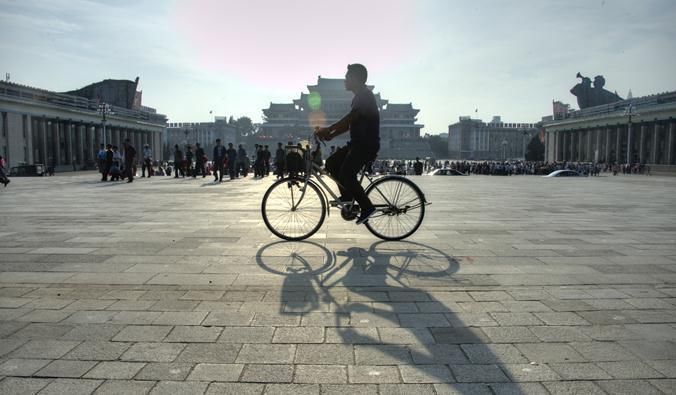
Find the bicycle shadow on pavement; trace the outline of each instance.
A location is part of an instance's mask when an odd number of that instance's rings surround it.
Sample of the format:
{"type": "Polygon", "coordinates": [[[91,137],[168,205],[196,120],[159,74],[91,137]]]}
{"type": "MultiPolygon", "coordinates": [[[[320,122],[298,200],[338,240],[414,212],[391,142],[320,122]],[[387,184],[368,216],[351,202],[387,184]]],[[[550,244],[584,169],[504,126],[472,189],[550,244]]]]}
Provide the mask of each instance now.
{"type": "Polygon", "coordinates": [[[436,384],[461,393],[490,393],[488,385],[472,378],[477,376],[492,377],[488,382],[510,382],[508,375],[499,368],[501,360],[486,343],[491,342],[479,327],[497,325],[487,313],[472,312],[470,305],[463,309],[463,304],[473,301],[467,292],[448,287],[466,284],[454,275],[459,269],[459,261],[436,248],[415,242],[376,242],[367,250],[357,246],[333,253],[319,243],[305,242],[276,242],[263,246],[257,253],[256,262],[264,270],[285,277],[281,290],[280,314],[302,314],[306,326],[323,326],[325,330],[324,344],[345,344],[354,346],[355,369],[366,369],[374,378],[373,383],[378,383],[377,377],[397,369],[406,383],[436,384]],[[482,372],[477,375],[474,371],[478,369],[482,372]]]}

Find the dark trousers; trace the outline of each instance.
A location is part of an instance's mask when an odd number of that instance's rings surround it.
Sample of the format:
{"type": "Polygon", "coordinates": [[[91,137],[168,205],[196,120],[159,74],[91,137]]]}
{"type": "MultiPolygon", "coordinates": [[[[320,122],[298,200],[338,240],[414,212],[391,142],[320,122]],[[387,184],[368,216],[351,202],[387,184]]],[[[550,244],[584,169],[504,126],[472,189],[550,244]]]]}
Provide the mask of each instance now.
{"type": "Polygon", "coordinates": [[[197,161],[196,164],[193,175],[193,177],[196,177],[199,171],[204,178],[206,175],[204,163],[200,161],[197,161]]]}
{"type": "Polygon", "coordinates": [[[222,159],[219,159],[214,161],[213,168],[213,174],[216,180],[222,181],[223,177],[224,167],[224,163],[222,159]]]}
{"type": "Polygon", "coordinates": [[[347,146],[338,149],[334,154],[327,158],[325,166],[329,173],[338,181],[341,197],[346,200],[355,199],[359,205],[361,209],[374,207],[370,200],[366,195],[363,188],[357,179],[357,175],[366,163],[373,160],[377,154],[361,149],[347,146]]]}
{"type": "Polygon", "coordinates": [[[108,179],[108,175],[112,166],[112,163],[105,163],[104,161],[102,172],[102,181],[107,181],[108,179]]]}
{"type": "Polygon", "coordinates": [[[145,159],[143,160],[142,169],[142,177],[146,177],[145,176],[147,170],[148,178],[150,178],[152,174],[152,167],[151,160],[149,159],[145,159]]]}
{"type": "Polygon", "coordinates": [[[228,168],[230,179],[234,179],[237,175],[236,162],[236,160],[228,160],[228,168]]]}
{"type": "Polygon", "coordinates": [[[134,176],[135,174],[135,170],[134,166],[133,161],[126,161],[125,164],[124,168],[125,168],[126,175],[129,181],[133,181],[134,176]]]}

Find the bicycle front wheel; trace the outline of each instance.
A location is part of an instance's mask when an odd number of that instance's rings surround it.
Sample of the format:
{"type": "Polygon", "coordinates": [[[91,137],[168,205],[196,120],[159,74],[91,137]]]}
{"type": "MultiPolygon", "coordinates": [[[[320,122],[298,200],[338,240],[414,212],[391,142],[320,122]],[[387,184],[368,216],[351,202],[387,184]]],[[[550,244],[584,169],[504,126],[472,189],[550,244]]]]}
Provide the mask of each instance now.
{"type": "Polygon", "coordinates": [[[294,241],[302,240],[312,236],[321,226],[326,216],[326,204],[321,193],[316,185],[301,178],[293,178],[280,179],[268,188],[263,198],[261,209],[264,222],[271,232],[282,239],[294,241]]]}
{"type": "Polygon", "coordinates": [[[394,176],[388,176],[379,179],[372,183],[365,191],[367,195],[376,208],[376,212],[365,224],[368,230],[376,236],[384,240],[401,240],[413,234],[420,226],[424,217],[426,200],[421,190],[410,180],[402,177],[394,176]]]}

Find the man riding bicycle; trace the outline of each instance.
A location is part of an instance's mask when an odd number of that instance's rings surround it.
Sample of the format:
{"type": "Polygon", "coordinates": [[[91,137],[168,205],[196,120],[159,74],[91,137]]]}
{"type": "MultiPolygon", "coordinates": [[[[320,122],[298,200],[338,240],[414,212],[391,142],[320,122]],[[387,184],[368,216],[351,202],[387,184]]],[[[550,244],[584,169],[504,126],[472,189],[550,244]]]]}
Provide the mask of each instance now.
{"type": "Polygon", "coordinates": [[[365,223],[376,210],[358,180],[357,175],[365,164],[375,159],[380,147],[379,129],[380,119],[378,106],[374,94],[366,85],[368,73],[366,67],[360,64],[349,64],[345,77],[345,88],[355,94],[352,102],[351,111],[340,120],[329,127],[315,127],[315,135],[322,140],[328,141],[350,130],[350,140],[345,147],[340,148],[326,160],[326,168],[333,177],[338,181],[341,194],[340,201],[349,203],[354,198],[360,206],[360,214],[357,220],[357,224],[365,223]]]}

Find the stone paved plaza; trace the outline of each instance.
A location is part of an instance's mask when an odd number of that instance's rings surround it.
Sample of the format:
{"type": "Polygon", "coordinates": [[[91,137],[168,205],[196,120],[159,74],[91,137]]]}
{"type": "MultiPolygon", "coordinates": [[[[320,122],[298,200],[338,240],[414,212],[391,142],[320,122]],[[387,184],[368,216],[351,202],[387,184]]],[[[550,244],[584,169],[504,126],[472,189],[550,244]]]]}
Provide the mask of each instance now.
{"type": "Polygon", "coordinates": [[[334,209],[318,235],[303,243],[280,242],[265,228],[259,210],[260,200],[271,179],[246,179],[215,185],[207,179],[150,178],[127,183],[99,183],[95,173],[41,178],[14,178],[0,196],[0,393],[91,393],[326,394],[515,394],[676,393],[676,178],[637,176],[558,179],[524,176],[414,177],[431,202],[422,228],[406,242],[387,243],[374,238],[366,229],[343,221],[334,209]]]}

